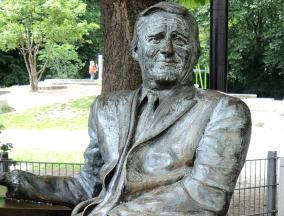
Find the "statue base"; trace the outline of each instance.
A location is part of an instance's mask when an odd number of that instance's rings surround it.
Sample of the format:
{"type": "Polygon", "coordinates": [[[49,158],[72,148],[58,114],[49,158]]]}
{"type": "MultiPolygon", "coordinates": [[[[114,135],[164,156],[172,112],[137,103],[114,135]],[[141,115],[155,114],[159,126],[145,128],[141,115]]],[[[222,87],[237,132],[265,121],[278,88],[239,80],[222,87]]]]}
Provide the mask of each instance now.
{"type": "Polygon", "coordinates": [[[0,198],[0,215],[3,216],[70,216],[72,210],[69,208],[64,206],[54,205],[48,205],[44,203],[39,203],[29,202],[23,201],[7,200],[0,198]]]}

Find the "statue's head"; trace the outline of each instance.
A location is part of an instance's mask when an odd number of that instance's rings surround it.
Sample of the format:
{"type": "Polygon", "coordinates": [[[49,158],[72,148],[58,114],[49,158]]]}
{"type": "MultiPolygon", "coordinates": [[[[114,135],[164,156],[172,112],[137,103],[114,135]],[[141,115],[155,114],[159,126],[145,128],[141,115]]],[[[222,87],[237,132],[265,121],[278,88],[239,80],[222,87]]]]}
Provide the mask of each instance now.
{"type": "Polygon", "coordinates": [[[139,63],[142,73],[143,85],[149,88],[158,89],[170,88],[177,85],[193,83],[193,69],[198,59],[200,51],[198,26],[196,21],[192,14],[190,14],[186,8],[174,3],[165,2],[161,2],[148,8],[141,13],[140,14],[135,25],[132,43],[132,55],[139,63]]]}

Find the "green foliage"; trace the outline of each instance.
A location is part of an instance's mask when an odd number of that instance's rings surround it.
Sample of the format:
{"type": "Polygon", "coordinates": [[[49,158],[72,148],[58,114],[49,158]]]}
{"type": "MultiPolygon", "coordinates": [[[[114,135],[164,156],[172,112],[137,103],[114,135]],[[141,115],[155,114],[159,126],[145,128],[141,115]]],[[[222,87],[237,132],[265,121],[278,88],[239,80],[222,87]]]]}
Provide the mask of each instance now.
{"type": "MultiPolygon", "coordinates": [[[[85,41],[84,43],[76,43],[76,47],[78,47],[77,51],[80,58],[84,65],[82,69],[79,72],[80,77],[89,77],[88,69],[89,65],[89,61],[92,59],[97,60],[98,53],[99,54],[103,54],[104,40],[103,32],[101,28],[94,28],[89,31],[89,34],[88,34],[83,37],[85,41]]],[[[86,11],[84,16],[82,17],[85,19],[89,22],[93,22],[97,23],[101,26],[102,25],[101,20],[101,16],[100,9],[98,4],[98,0],[85,0],[86,7],[86,11]]]]}
{"type": "Polygon", "coordinates": [[[201,69],[204,70],[209,67],[209,59],[210,39],[210,6],[209,4],[205,4],[207,5],[200,6],[194,9],[193,12],[197,20],[199,28],[199,33],[201,52],[201,56],[200,56],[198,64],[199,64],[201,69]]]}
{"type": "Polygon", "coordinates": [[[35,44],[59,42],[72,42],[82,39],[83,35],[87,33],[89,29],[93,28],[95,24],[88,24],[86,20],[80,20],[79,18],[85,14],[85,4],[78,0],[48,0],[50,1],[42,0],[19,1],[17,0],[2,0],[0,3],[1,8],[0,15],[0,25],[1,33],[0,48],[3,50],[9,50],[17,48],[23,43],[26,44],[34,43],[35,44]]]}
{"type": "MultiPolygon", "coordinates": [[[[11,143],[6,143],[1,145],[0,146],[1,153],[2,152],[8,152],[12,150],[13,148],[13,144],[11,143]]],[[[1,141],[0,143],[1,144],[1,141]]]]}
{"type": "MultiPolygon", "coordinates": [[[[86,9],[86,5],[80,0],[31,0],[27,1],[11,0],[2,0],[0,3],[0,50],[8,51],[18,48],[25,59],[27,69],[30,79],[40,79],[45,67],[38,68],[36,60],[38,51],[47,44],[49,44],[51,48],[54,43],[74,43],[77,41],[83,41],[86,34],[92,29],[99,26],[95,22],[88,23],[86,19],[83,19],[86,9]]],[[[37,84],[37,80],[30,80],[31,83],[37,84]]]]}
{"type": "MultiPolygon", "coordinates": [[[[268,97],[283,98],[284,94],[284,29],[284,2],[281,0],[253,0],[249,1],[243,0],[231,0],[229,7],[229,38],[228,51],[229,69],[228,80],[229,92],[244,93],[255,93],[261,97],[268,97]]],[[[200,32],[200,39],[202,52],[199,63],[202,70],[209,64],[209,48],[210,26],[210,9],[208,4],[194,9],[194,13],[199,24],[200,32]]]]}
{"type": "Polygon", "coordinates": [[[25,66],[23,61],[21,58],[20,54],[16,51],[11,51],[6,53],[0,51],[0,87],[5,87],[13,85],[27,84],[28,82],[28,78],[26,75],[25,66]]]}
{"type": "Polygon", "coordinates": [[[187,8],[196,8],[201,5],[204,5],[210,2],[209,0],[177,0],[179,4],[180,4],[187,8]]]}
{"type": "Polygon", "coordinates": [[[278,97],[280,98],[284,96],[284,37],[284,2],[281,0],[253,0],[249,1],[243,0],[233,0],[230,2],[229,37],[229,90],[234,92],[251,93],[256,93],[260,96],[278,97]]]}
{"type": "Polygon", "coordinates": [[[81,59],[80,59],[75,46],[70,44],[57,45],[56,43],[53,48],[50,54],[48,52],[49,48],[42,49],[39,54],[39,59],[42,64],[47,60],[48,60],[47,71],[48,69],[48,76],[52,77],[53,78],[79,78],[79,76],[78,72],[82,67],[83,65],[81,59]]]}
{"type": "Polygon", "coordinates": [[[36,128],[40,130],[49,129],[75,130],[87,129],[87,125],[86,123],[88,118],[90,106],[94,99],[94,97],[87,97],[65,103],[60,103],[53,105],[48,106],[29,109],[22,112],[1,114],[0,117],[0,122],[4,124],[8,129],[12,128],[21,129],[34,129],[36,128]]]}

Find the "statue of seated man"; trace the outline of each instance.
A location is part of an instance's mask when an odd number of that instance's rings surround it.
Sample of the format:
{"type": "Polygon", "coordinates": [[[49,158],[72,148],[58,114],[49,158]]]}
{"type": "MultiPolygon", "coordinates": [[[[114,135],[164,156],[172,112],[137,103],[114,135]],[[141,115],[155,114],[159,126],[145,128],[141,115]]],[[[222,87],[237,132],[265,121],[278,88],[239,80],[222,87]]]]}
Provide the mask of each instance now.
{"type": "Polygon", "coordinates": [[[146,9],[139,16],[135,26],[132,44],[132,55],[139,64],[142,72],[143,85],[134,91],[121,91],[106,95],[98,96],[91,108],[89,122],[90,143],[85,152],[85,164],[78,177],[67,177],[38,176],[21,171],[6,173],[0,177],[0,183],[8,187],[7,197],[20,198],[75,206],[71,215],[96,216],[146,216],[226,215],[236,182],[245,160],[251,134],[251,121],[249,109],[241,100],[216,91],[198,89],[193,86],[193,69],[198,59],[200,50],[197,24],[193,16],[184,8],[174,3],[161,2],[146,9]]]}

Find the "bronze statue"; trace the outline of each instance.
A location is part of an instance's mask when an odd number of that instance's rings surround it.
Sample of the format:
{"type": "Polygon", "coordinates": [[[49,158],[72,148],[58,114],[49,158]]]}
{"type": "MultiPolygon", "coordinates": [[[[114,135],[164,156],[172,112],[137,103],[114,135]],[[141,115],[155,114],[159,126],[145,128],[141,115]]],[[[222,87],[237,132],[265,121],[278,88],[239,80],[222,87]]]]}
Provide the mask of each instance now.
{"type": "Polygon", "coordinates": [[[93,104],[90,112],[89,125],[90,143],[85,152],[85,164],[79,176],[74,178],[52,177],[42,177],[19,171],[15,171],[1,176],[1,184],[9,186],[8,197],[13,197],[59,203],[75,207],[71,215],[98,216],[127,216],[138,215],[151,216],[164,215],[171,216],[194,215],[226,215],[231,197],[239,174],[244,163],[249,144],[251,129],[250,109],[240,100],[217,91],[196,89],[193,85],[193,68],[198,59],[199,49],[198,27],[194,18],[185,8],[173,3],[162,2],[148,8],[141,13],[135,26],[132,48],[133,57],[139,62],[143,77],[143,85],[135,91],[121,91],[105,96],[99,96],[93,104]]]}

